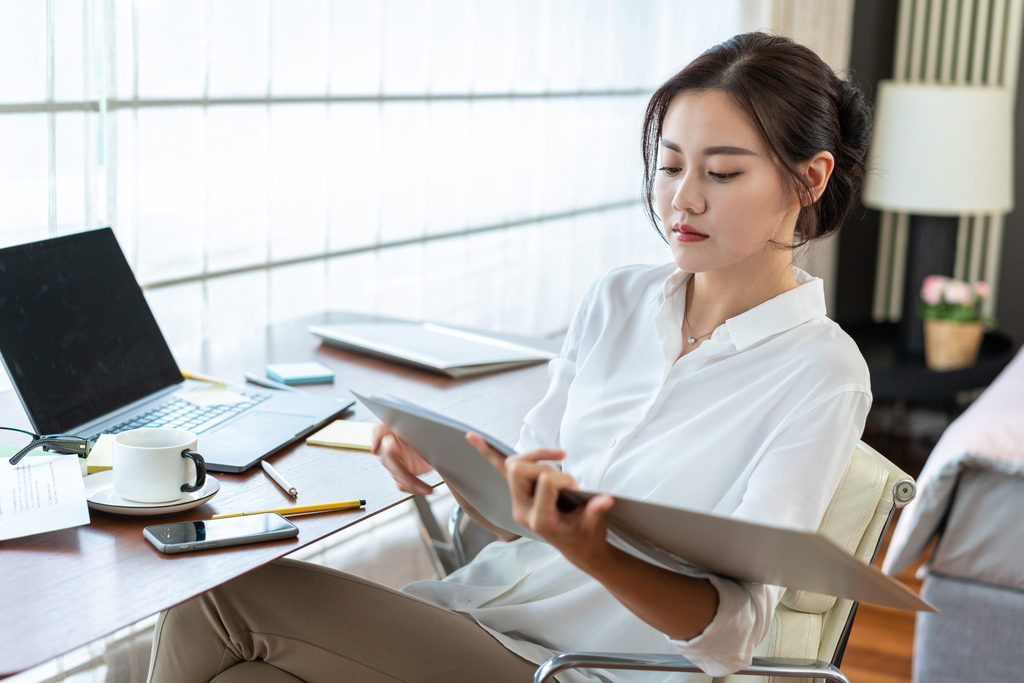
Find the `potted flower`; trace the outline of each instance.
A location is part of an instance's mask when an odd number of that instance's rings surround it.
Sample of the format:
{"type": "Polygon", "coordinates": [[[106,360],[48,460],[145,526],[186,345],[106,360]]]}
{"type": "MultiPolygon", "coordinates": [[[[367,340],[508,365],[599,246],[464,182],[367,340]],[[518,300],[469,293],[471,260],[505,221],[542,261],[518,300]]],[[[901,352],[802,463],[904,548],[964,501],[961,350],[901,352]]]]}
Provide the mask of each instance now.
{"type": "Polygon", "coordinates": [[[972,285],[957,279],[936,275],[931,275],[924,279],[921,292],[921,316],[924,320],[926,366],[931,370],[946,371],[970,367],[976,361],[985,327],[991,325],[991,320],[986,318],[982,312],[984,304],[992,293],[986,282],[977,282],[972,285]]]}

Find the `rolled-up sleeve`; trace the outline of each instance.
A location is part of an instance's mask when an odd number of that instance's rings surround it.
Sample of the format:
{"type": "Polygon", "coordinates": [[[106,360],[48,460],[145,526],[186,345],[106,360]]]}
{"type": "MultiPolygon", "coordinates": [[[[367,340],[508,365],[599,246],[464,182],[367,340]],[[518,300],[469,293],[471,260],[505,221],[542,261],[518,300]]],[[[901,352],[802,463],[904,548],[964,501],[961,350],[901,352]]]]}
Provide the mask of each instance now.
{"type": "Polygon", "coordinates": [[[676,649],[712,677],[726,676],[750,665],[754,649],[767,634],[775,608],[785,592],[785,588],[731,580],[713,575],[707,577],[719,593],[719,607],[716,616],[700,635],[687,641],[668,639],[676,649]]]}
{"type": "MultiPolygon", "coordinates": [[[[790,526],[810,530],[818,528],[863,429],[871,401],[870,393],[856,390],[843,390],[811,407],[774,439],[753,468],[740,504],[731,516],[765,524],[790,526]]],[[[675,649],[709,674],[716,677],[728,675],[750,665],[754,650],[768,634],[774,612],[786,589],[710,576],[709,580],[719,593],[719,606],[715,617],[700,635],[688,640],[669,640],[675,649]]]]}

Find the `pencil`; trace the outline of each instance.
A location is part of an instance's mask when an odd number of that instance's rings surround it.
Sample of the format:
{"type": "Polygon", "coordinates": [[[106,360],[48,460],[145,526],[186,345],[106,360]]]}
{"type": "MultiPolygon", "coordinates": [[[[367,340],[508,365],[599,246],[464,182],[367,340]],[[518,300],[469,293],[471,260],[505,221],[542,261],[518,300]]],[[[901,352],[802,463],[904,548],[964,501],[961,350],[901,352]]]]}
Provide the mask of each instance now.
{"type": "Polygon", "coordinates": [[[217,384],[225,384],[229,383],[224,380],[200,373],[196,373],[183,371],[181,373],[183,378],[217,384]]]}
{"type": "Polygon", "coordinates": [[[269,513],[277,513],[284,516],[309,513],[335,511],[362,507],[366,505],[366,501],[362,499],[342,501],[311,505],[261,510],[238,513],[219,515],[213,515],[212,519],[269,513]]]}

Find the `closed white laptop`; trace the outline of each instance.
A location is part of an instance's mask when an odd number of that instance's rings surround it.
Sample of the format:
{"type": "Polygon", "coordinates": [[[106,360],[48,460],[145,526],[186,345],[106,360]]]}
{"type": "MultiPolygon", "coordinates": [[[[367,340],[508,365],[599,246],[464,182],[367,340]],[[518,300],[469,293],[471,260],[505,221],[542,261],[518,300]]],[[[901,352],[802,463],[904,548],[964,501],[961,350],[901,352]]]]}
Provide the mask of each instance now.
{"type": "Polygon", "coordinates": [[[558,354],[481,334],[435,324],[409,321],[390,321],[310,326],[310,331],[323,339],[327,344],[358,353],[378,357],[452,377],[460,377],[513,368],[543,362],[553,358],[558,354]]]}

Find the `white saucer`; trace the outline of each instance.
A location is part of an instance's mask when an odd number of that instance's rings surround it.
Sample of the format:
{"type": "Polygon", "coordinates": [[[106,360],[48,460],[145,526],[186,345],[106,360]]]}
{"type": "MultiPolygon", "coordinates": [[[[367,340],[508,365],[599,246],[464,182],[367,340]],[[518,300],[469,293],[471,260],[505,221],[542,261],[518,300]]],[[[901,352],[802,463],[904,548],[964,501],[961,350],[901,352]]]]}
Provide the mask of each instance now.
{"type": "Polygon", "coordinates": [[[113,487],[113,470],[107,470],[89,475],[84,478],[85,490],[88,506],[94,509],[115,514],[138,516],[148,516],[169,514],[186,510],[199,506],[213,497],[220,489],[220,483],[208,474],[203,488],[191,493],[185,493],[181,498],[171,501],[159,503],[144,503],[128,500],[117,494],[113,487]]]}

